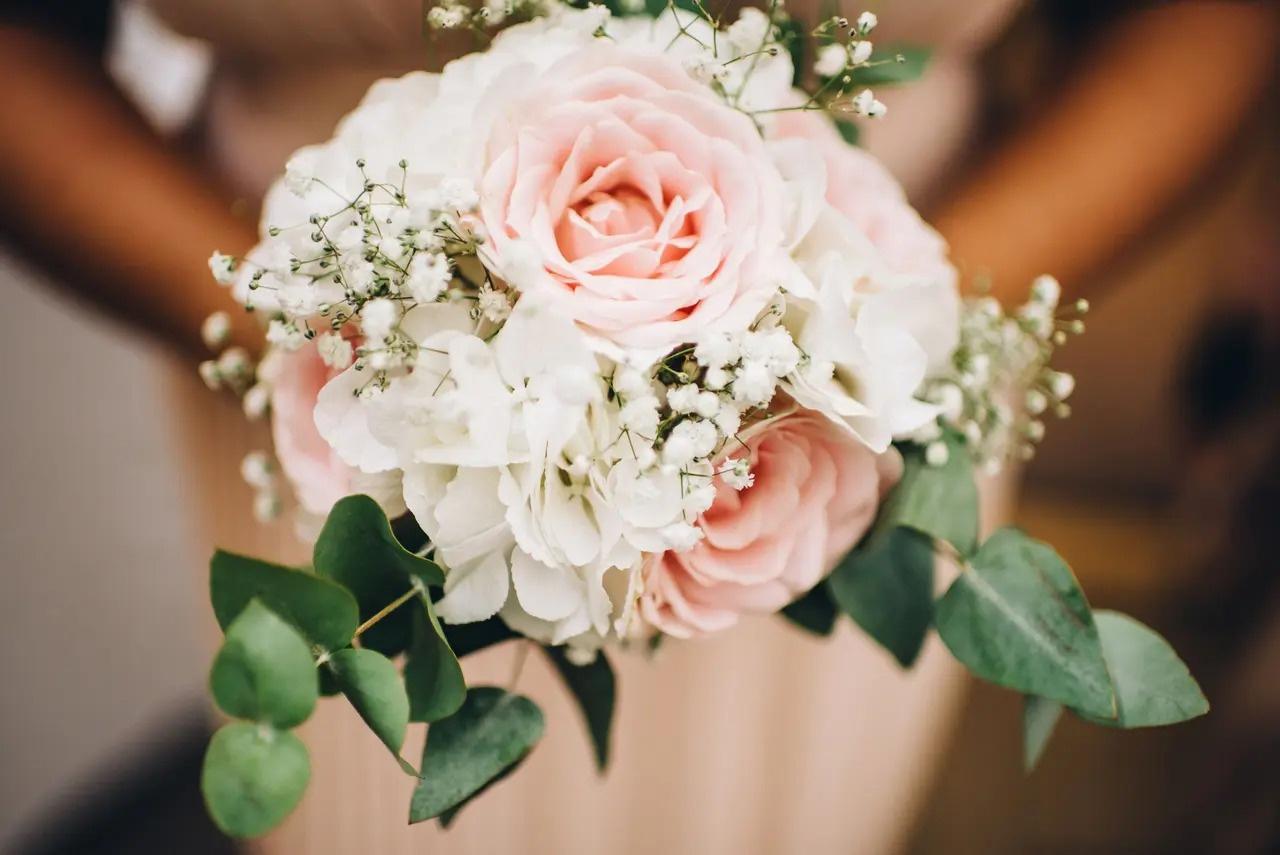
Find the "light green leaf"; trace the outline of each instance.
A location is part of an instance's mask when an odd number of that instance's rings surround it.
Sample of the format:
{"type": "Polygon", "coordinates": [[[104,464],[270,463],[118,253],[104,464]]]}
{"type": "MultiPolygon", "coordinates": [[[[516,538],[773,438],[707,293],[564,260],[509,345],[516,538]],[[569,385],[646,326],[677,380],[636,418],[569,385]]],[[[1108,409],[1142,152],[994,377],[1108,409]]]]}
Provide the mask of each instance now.
{"type": "Polygon", "coordinates": [[[995,533],[964,566],[960,575],[935,607],[935,626],[952,653],[976,675],[994,683],[1059,702],[1095,716],[1115,718],[1116,702],[1096,626],[1084,595],[1070,569],[1050,547],[1008,527],[995,533]]]}
{"type": "Polygon", "coordinates": [[[878,63],[869,67],[855,69],[851,74],[853,86],[883,86],[911,82],[923,76],[927,68],[931,55],[931,49],[922,46],[902,44],[876,44],[872,62],[878,63]]]}
{"type": "Polygon", "coordinates": [[[304,744],[291,733],[274,729],[266,725],[239,722],[223,726],[214,735],[205,755],[201,777],[201,788],[207,808],[216,825],[226,834],[242,838],[259,836],[274,828],[295,808],[304,792],[310,777],[309,758],[304,744]]]}
{"type": "Polygon", "coordinates": [[[801,597],[782,609],[781,614],[799,628],[818,636],[828,636],[833,632],[838,614],[835,603],[825,586],[820,584],[801,597]]]}
{"type": "Polygon", "coordinates": [[[892,528],[881,537],[874,537],[847,555],[827,579],[827,586],[838,607],[895,657],[905,667],[911,667],[918,655],[933,619],[933,582],[935,557],[931,539],[912,529],[892,528]]]}
{"type": "Polygon", "coordinates": [[[607,768],[610,754],[610,738],[616,700],[615,674],[603,651],[599,652],[591,664],[577,665],[569,661],[562,647],[543,647],[576,701],[581,712],[590,737],[598,770],[602,772],[607,768]]]}
{"type": "Polygon", "coordinates": [[[215,660],[210,675],[210,689],[220,708],[230,716],[264,722],[286,729],[299,725],[309,717],[317,701],[318,681],[315,663],[305,640],[291,627],[255,598],[228,627],[224,643],[215,660]]]}
{"type": "MultiPolygon", "coordinates": [[[[375,651],[361,648],[348,648],[334,653],[328,663],[342,692],[373,732],[398,759],[409,720],[409,703],[401,677],[391,661],[375,651]]],[[[408,765],[401,760],[402,769],[408,765]]]]}
{"type": "Polygon", "coordinates": [[[1198,717],[1208,712],[1209,703],[1183,661],[1160,635],[1131,617],[1114,611],[1097,611],[1095,617],[1107,664],[1118,695],[1119,717],[1115,719],[1090,717],[1094,722],[1125,728],[1147,727],[1174,724],[1198,717]]]}
{"type": "Polygon", "coordinates": [[[254,598],[298,630],[309,643],[329,651],[343,648],[351,641],[359,621],[356,602],[348,591],[333,582],[309,573],[218,550],[211,561],[210,586],[211,602],[219,625],[225,631],[254,598]]]}
{"type": "Polygon", "coordinates": [[[416,722],[432,722],[452,715],[462,705],[466,695],[466,686],[461,667],[446,639],[428,596],[423,594],[421,608],[407,606],[413,610],[413,640],[404,669],[405,686],[410,704],[410,720],[416,722]]]}
{"type": "MultiPolygon", "coordinates": [[[[360,620],[367,620],[405,591],[415,578],[427,585],[443,585],[443,572],[439,566],[404,549],[396,538],[384,513],[374,500],[364,494],[345,497],[333,506],[315,545],[312,561],[317,574],[333,580],[350,590],[360,606],[360,620]]],[[[400,653],[410,645],[412,636],[412,618],[408,609],[402,609],[390,614],[362,635],[361,644],[390,656],[400,653]]]]}
{"type": "Polygon", "coordinates": [[[925,462],[923,449],[908,446],[903,453],[905,467],[902,479],[889,496],[877,521],[874,536],[895,526],[912,528],[932,537],[950,543],[961,555],[970,555],[977,548],[979,507],[971,457],[962,437],[953,432],[947,432],[942,440],[948,447],[948,460],[943,466],[930,466],[925,462]]]}
{"type": "Polygon", "coordinates": [[[1062,705],[1053,701],[1027,694],[1024,698],[1023,719],[1023,758],[1025,771],[1030,772],[1035,768],[1046,747],[1063,710],[1062,705]]]}
{"type": "Polygon", "coordinates": [[[543,714],[531,700],[495,687],[471,688],[463,705],[453,716],[432,724],[429,730],[422,763],[421,778],[412,798],[409,822],[415,823],[439,816],[459,806],[520,761],[540,739],[544,729],[543,714]]]}

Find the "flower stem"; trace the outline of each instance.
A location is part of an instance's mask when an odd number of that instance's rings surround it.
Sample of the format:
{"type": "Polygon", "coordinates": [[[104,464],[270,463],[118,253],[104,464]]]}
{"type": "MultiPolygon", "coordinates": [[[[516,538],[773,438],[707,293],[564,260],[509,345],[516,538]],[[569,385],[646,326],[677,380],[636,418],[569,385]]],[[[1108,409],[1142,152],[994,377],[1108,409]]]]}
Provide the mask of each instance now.
{"type": "Polygon", "coordinates": [[[415,579],[413,586],[360,625],[355,632],[355,638],[359,636],[386,617],[400,606],[421,592],[421,584],[415,579]]]}

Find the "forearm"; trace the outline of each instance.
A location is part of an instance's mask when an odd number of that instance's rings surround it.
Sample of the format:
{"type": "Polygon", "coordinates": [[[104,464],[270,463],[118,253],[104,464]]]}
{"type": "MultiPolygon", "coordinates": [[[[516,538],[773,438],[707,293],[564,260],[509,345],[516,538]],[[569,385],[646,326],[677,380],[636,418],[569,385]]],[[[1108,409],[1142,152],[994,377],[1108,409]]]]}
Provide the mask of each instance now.
{"type": "Polygon", "coordinates": [[[74,291],[120,317],[189,349],[198,346],[201,321],[213,310],[231,308],[236,339],[251,342],[252,322],[211,279],[205,262],[213,249],[242,254],[256,239],[252,224],[232,216],[228,201],[216,192],[212,182],[170,149],[135,114],[93,62],[56,39],[26,28],[0,25],[0,115],[6,116],[9,128],[0,132],[0,211],[6,230],[56,273],[74,291]]]}
{"type": "Polygon", "coordinates": [[[1007,300],[1020,300],[1031,277],[1046,271],[1059,276],[1068,290],[1138,234],[1190,184],[1234,134],[1267,83],[1277,39],[1275,8],[1266,3],[1179,3],[1135,14],[1113,27],[1050,106],[1024,130],[998,149],[933,217],[951,245],[953,256],[967,274],[990,273],[997,294],[1007,300]]]}

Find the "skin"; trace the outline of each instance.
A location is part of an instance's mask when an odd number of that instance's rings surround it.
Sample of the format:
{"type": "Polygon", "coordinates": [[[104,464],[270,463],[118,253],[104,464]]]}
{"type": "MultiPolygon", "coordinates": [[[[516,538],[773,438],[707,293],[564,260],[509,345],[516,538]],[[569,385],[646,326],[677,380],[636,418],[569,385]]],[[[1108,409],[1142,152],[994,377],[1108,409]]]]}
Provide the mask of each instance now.
{"type": "MultiPolygon", "coordinates": [[[[1266,85],[1277,44],[1277,10],[1272,4],[1186,2],[1132,14],[1109,29],[1080,68],[1045,105],[1038,117],[1006,138],[932,217],[964,271],[989,273],[999,296],[1019,301],[1034,274],[1053,270],[1071,295],[1085,277],[1143,231],[1206,170],[1234,136],[1266,85]]],[[[98,63],[57,38],[20,25],[0,25],[0,115],[34,117],[0,126],[0,214],[5,228],[81,297],[183,349],[198,353],[200,324],[210,312],[228,307],[227,295],[212,281],[205,263],[212,249],[240,255],[257,241],[253,221],[234,214],[228,197],[200,163],[163,143],[115,90],[98,63]]],[[[233,340],[253,350],[262,340],[252,317],[233,311],[233,340]]]]}

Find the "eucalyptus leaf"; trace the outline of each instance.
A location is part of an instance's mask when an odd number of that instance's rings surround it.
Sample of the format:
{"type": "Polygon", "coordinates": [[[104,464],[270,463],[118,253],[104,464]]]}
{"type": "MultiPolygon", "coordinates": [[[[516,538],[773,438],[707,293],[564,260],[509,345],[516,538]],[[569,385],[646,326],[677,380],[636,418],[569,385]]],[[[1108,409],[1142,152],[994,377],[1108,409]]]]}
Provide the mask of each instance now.
{"type": "Polygon", "coordinates": [[[827,579],[826,585],[836,605],[905,667],[910,667],[918,657],[933,618],[934,547],[931,539],[912,529],[894,528],[877,538],[872,538],[846,556],[827,579]]]}
{"type": "Polygon", "coordinates": [[[437,817],[461,805],[524,758],[542,736],[545,722],[540,709],[529,699],[495,687],[478,687],[469,689],[465,703],[454,715],[430,725],[423,757],[420,780],[411,800],[410,822],[414,823],[437,817]]]}
{"type": "Polygon", "coordinates": [[[306,641],[288,624],[255,598],[228,627],[225,640],[211,668],[210,689],[219,707],[230,716],[264,722],[286,729],[296,727],[309,717],[317,701],[318,681],[315,663],[306,641]]]}
{"type": "Polygon", "coordinates": [[[334,582],[309,573],[218,550],[211,561],[210,584],[211,602],[219,625],[225,631],[254,598],[298,630],[309,643],[330,651],[345,647],[350,641],[359,623],[357,604],[349,592],[334,582]]]}
{"type": "Polygon", "coordinates": [[[463,801],[444,811],[439,815],[438,820],[442,828],[448,829],[452,824],[458,813],[468,805],[482,796],[489,790],[516,772],[528,758],[528,753],[486,783],[476,792],[466,797],[463,801]]]}
{"type": "Polygon", "coordinates": [[[1063,710],[1062,704],[1035,696],[1029,695],[1024,697],[1024,703],[1022,723],[1023,729],[1023,759],[1025,771],[1030,772],[1035,768],[1046,747],[1063,710]]]}
{"type": "Polygon", "coordinates": [[[494,645],[520,637],[499,617],[495,616],[482,621],[460,624],[443,624],[444,635],[453,651],[459,659],[494,645]]]}
{"type": "Polygon", "coordinates": [[[881,86],[906,83],[919,79],[926,71],[931,55],[931,49],[923,46],[903,44],[877,44],[873,58],[874,65],[853,70],[850,75],[854,86],[881,86]]]}
{"type": "MultiPolygon", "coordinates": [[[[313,564],[318,574],[338,582],[353,593],[359,605],[361,620],[367,620],[404,592],[415,578],[425,585],[443,585],[444,575],[439,566],[406,550],[397,539],[384,513],[374,500],[364,494],[342,498],[330,512],[314,547],[313,564]]],[[[408,648],[412,638],[412,616],[406,608],[385,617],[362,636],[362,644],[391,657],[408,648]]]]}
{"type": "Polygon", "coordinates": [[[409,699],[409,720],[416,722],[432,722],[452,715],[465,702],[466,686],[461,667],[445,636],[428,596],[422,595],[420,607],[413,606],[413,640],[404,669],[405,688],[409,699]]]}
{"type": "Polygon", "coordinates": [[[923,448],[909,447],[903,451],[904,469],[903,476],[886,501],[876,525],[876,535],[896,526],[911,528],[950,544],[962,555],[971,555],[976,548],[978,536],[979,506],[971,456],[962,437],[953,431],[947,431],[940,441],[946,444],[948,451],[947,462],[940,466],[932,466],[925,462],[923,448]]]}
{"type": "Polygon", "coordinates": [[[960,575],[935,606],[935,626],[951,652],[976,675],[992,682],[1058,702],[1097,717],[1116,718],[1116,699],[1093,617],[1084,595],[1068,566],[1048,545],[1032,539],[1016,529],[1006,528],[995,533],[962,568],[960,575]]]}
{"type": "Polygon", "coordinates": [[[603,651],[599,652],[591,663],[579,666],[569,660],[563,647],[544,647],[543,649],[551,660],[579,707],[590,737],[598,770],[602,772],[607,768],[610,754],[610,739],[616,701],[616,684],[614,672],[603,651]]]}
{"type": "Polygon", "coordinates": [[[1119,717],[1113,719],[1090,717],[1094,722],[1124,728],[1152,727],[1179,723],[1206,714],[1210,705],[1183,661],[1161,636],[1132,617],[1117,612],[1102,610],[1094,614],[1106,661],[1118,696],[1119,717]]]}
{"type": "MultiPolygon", "coordinates": [[[[404,685],[397,670],[391,661],[376,651],[360,648],[348,648],[334,653],[328,663],[342,692],[373,732],[399,760],[409,719],[409,703],[404,685]]],[[[400,760],[401,767],[412,773],[412,767],[400,760]]]]}
{"type": "Polygon", "coordinates": [[[836,117],[834,120],[835,125],[843,140],[851,146],[858,146],[860,143],[861,130],[858,124],[848,119],[836,117]]]}
{"type": "Polygon", "coordinates": [[[781,614],[797,627],[818,636],[829,636],[834,630],[838,612],[831,595],[825,586],[820,584],[781,610],[781,614]]]}
{"type": "Polygon", "coordinates": [[[274,828],[295,808],[304,792],[310,777],[310,763],[306,748],[298,738],[290,732],[277,730],[266,725],[239,722],[225,725],[215,733],[206,752],[201,775],[201,788],[207,808],[215,824],[227,835],[243,838],[259,836],[274,828]]]}

